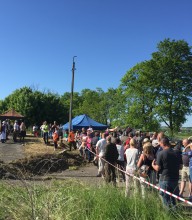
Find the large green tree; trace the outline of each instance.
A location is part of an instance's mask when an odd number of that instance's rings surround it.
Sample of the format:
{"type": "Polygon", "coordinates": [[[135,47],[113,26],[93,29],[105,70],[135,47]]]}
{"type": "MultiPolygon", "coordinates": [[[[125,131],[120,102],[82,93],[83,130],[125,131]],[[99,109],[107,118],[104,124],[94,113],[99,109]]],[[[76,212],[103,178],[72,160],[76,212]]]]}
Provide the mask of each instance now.
{"type": "Polygon", "coordinates": [[[149,129],[156,125],[158,125],[157,120],[166,124],[170,130],[171,133],[178,130],[181,125],[186,121],[186,116],[191,113],[191,102],[192,92],[190,89],[192,82],[192,59],[191,48],[188,43],[182,40],[177,41],[168,39],[163,40],[157,46],[158,51],[153,53],[151,60],[138,64],[134,67],[123,77],[121,86],[126,94],[127,99],[126,103],[129,117],[133,117],[133,123],[141,123],[141,125],[145,124],[149,129]]]}
{"type": "Polygon", "coordinates": [[[127,116],[125,110],[125,106],[123,105],[124,101],[124,96],[121,89],[119,88],[117,89],[111,88],[110,87],[104,95],[103,103],[104,101],[105,103],[105,111],[106,117],[108,121],[108,124],[112,126],[111,127],[121,126],[122,127],[126,126],[126,122],[125,117],[127,116]]]}
{"type": "Polygon", "coordinates": [[[122,114],[127,124],[132,127],[145,130],[156,130],[160,127],[157,119],[156,119],[154,110],[155,104],[155,97],[154,93],[156,90],[152,85],[153,79],[153,75],[150,69],[150,65],[147,61],[138,64],[127,72],[121,81],[121,88],[123,92],[124,97],[124,102],[125,110],[122,114]]]}
{"type": "Polygon", "coordinates": [[[14,92],[5,98],[4,103],[4,110],[8,110],[13,108],[14,109],[23,115],[26,116],[26,121],[28,125],[30,122],[30,115],[29,117],[31,110],[32,112],[33,106],[33,92],[31,88],[27,87],[23,87],[23,88],[15,90],[14,92]]]}
{"type": "Polygon", "coordinates": [[[158,51],[152,54],[152,70],[156,76],[152,87],[156,87],[156,106],[155,110],[160,120],[166,124],[169,128],[172,134],[174,131],[178,131],[180,127],[186,120],[186,116],[191,113],[191,102],[192,92],[191,88],[192,82],[192,57],[191,48],[188,43],[183,40],[174,41],[176,40],[165,39],[157,45],[158,51]]]}
{"type": "Polygon", "coordinates": [[[20,113],[25,116],[25,120],[28,126],[29,125],[36,124],[40,125],[45,120],[51,123],[55,120],[59,123],[64,123],[65,120],[66,122],[66,111],[65,107],[61,101],[60,95],[49,92],[45,92],[35,91],[32,89],[28,87],[23,87],[23,88],[15,90],[12,94],[5,98],[3,102],[3,111],[13,108],[20,113]]]}

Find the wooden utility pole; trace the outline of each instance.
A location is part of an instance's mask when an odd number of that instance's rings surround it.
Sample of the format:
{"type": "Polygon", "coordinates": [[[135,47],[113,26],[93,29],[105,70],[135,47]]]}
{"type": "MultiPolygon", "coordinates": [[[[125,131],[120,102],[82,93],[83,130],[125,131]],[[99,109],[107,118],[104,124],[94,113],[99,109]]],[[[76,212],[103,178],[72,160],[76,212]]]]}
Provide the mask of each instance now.
{"type": "Polygon", "coordinates": [[[70,103],[69,118],[69,133],[72,127],[72,116],[73,102],[73,97],[74,83],[74,74],[76,69],[75,68],[75,61],[74,60],[76,56],[73,57],[72,73],[72,77],[71,88],[70,103]]]}

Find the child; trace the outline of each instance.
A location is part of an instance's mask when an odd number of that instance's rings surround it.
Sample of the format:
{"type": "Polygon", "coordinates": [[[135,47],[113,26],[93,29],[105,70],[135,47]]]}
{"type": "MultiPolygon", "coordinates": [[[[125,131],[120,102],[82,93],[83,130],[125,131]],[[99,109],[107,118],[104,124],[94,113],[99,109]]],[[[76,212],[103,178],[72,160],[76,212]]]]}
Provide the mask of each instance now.
{"type": "Polygon", "coordinates": [[[58,146],[57,141],[58,143],[58,136],[59,138],[58,133],[58,132],[59,131],[55,130],[52,136],[53,138],[54,146],[54,150],[56,150],[58,146]]]}
{"type": "Polygon", "coordinates": [[[79,148],[80,155],[85,159],[86,159],[85,148],[86,150],[87,144],[85,140],[83,141],[82,142],[79,148]]]}

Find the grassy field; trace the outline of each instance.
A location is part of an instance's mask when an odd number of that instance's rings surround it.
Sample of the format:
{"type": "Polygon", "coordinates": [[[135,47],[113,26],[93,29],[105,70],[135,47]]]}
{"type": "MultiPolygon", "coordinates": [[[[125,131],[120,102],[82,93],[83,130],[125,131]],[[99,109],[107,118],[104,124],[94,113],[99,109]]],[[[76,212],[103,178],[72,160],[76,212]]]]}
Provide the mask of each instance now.
{"type": "Polygon", "coordinates": [[[122,220],[126,219],[135,220],[141,219],[142,220],[158,220],[187,219],[191,219],[190,216],[186,216],[182,210],[178,211],[175,213],[165,211],[158,196],[151,193],[150,192],[144,200],[138,194],[128,198],[125,198],[124,193],[124,189],[115,188],[109,185],[100,188],[86,185],[78,181],[69,180],[67,181],[53,181],[38,183],[29,183],[22,181],[16,184],[6,183],[0,182],[0,219],[29,220],[77,220],[122,220]]]}

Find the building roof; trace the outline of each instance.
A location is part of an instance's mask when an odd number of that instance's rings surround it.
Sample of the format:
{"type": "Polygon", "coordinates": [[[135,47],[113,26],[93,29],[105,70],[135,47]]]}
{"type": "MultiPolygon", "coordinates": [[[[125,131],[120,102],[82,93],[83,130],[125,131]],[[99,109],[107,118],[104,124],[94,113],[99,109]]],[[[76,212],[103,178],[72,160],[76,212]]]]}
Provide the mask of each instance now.
{"type": "Polygon", "coordinates": [[[12,109],[10,110],[9,110],[4,113],[0,115],[0,119],[21,119],[25,117],[13,109],[12,109]]]}

